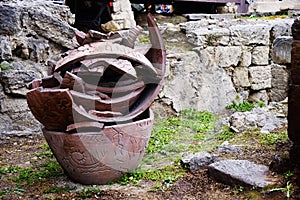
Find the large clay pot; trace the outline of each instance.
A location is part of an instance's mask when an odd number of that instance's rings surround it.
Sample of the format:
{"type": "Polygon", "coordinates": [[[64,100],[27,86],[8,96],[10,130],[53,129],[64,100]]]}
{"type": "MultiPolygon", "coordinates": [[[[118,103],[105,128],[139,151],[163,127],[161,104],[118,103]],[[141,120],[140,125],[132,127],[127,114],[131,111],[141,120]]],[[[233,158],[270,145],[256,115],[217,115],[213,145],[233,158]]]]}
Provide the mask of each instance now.
{"type": "Polygon", "coordinates": [[[98,131],[80,132],[71,134],[63,132],[50,131],[43,129],[44,136],[58,162],[62,167],[69,178],[82,184],[105,184],[121,177],[123,173],[136,169],[142,159],[150,137],[152,127],[154,120],[152,111],[149,110],[146,118],[138,121],[117,125],[107,126],[98,131]]]}

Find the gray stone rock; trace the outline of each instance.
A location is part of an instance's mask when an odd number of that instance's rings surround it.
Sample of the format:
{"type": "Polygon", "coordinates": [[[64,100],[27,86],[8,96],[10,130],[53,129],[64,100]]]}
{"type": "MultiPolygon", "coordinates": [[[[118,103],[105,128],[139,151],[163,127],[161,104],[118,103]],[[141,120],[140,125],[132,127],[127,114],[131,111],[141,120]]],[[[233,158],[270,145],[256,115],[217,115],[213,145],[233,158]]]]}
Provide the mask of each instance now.
{"type": "Polygon", "coordinates": [[[204,151],[205,152],[199,152],[194,154],[190,154],[182,158],[182,163],[188,166],[191,172],[192,171],[198,170],[204,168],[205,168],[209,165],[213,163],[218,161],[218,157],[216,155],[212,154],[209,153],[204,151]]]}
{"type": "Polygon", "coordinates": [[[249,127],[245,122],[245,120],[246,116],[241,112],[236,112],[230,116],[229,119],[230,127],[233,131],[238,132],[242,132],[249,129],[253,128],[253,129],[257,127],[249,127]]]}
{"type": "Polygon", "coordinates": [[[233,82],[236,87],[249,87],[250,85],[248,73],[249,73],[248,68],[244,67],[237,67],[234,69],[233,78],[233,82]]]}
{"type": "Polygon", "coordinates": [[[231,41],[230,43],[235,46],[246,45],[244,46],[256,44],[257,45],[269,45],[270,32],[271,27],[270,27],[265,24],[258,24],[254,25],[234,25],[230,27],[231,37],[231,41]]]}
{"type": "Polygon", "coordinates": [[[291,63],[291,54],[292,44],[293,38],[290,36],[280,36],[282,37],[278,37],[273,41],[272,48],[272,59],[274,63],[279,64],[286,64],[291,63]]]}
{"type": "Polygon", "coordinates": [[[18,11],[18,7],[11,5],[7,4],[3,4],[1,5],[0,6],[0,34],[3,35],[13,35],[18,33],[21,29],[20,20],[19,22],[20,17],[20,13],[18,11]]]}
{"type": "Polygon", "coordinates": [[[36,120],[35,120],[30,111],[27,105],[27,103],[26,99],[22,98],[12,98],[6,97],[1,100],[0,101],[0,111],[1,115],[0,120],[0,134],[21,134],[19,133],[25,134],[29,134],[38,133],[41,131],[40,128],[40,123],[36,120]]]}
{"type": "Polygon", "coordinates": [[[218,46],[220,47],[216,47],[215,53],[215,57],[216,63],[218,66],[223,67],[237,66],[241,58],[241,48],[237,46],[224,47],[218,46]]]}
{"type": "Polygon", "coordinates": [[[43,62],[49,55],[73,48],[72,38],[74,37],[74,29],[66,22],[72,19],[72,15],[67,6],[63,6],[51,3],[40,1],[13,1],[11,2],[0,2],[0,15],[2,16],[0,20],[0,40],[1,38],[0,47],[0,59],[11,59],[15,56],[24,59],[30,59],[39,62],[43,62]]]}
{"type": "Polygon", "coordinates": [[[274,185],[276,182],[275,178],[273,178],[269,175],[270,173],[268,167],[263,165],[258,165],[252,162],[245,160],[224,160],[222,161],[216,162],[209,165],[209,175],[216,180],[226,184],[233,185],[240,185],[245,186],[258,187],[262,188],[267,186],[274,185]]]}
{"type": "Polygon", "coordinates": [[[12,57],[12,52],[10,44],[10,40],[9,36],[5,35],[0,35],[0,60],[10,60],[12,57]]]}
{"type": "Polygon", "coordinates": [[[0,82],[4,87],[5,94],[6,93],[12,95],[16,95],[21,96],[19,95],[25,96],[28,91],[28,89],[26,89],[26,84],[30,82],[34,79],[38,77],[36,73],[34,71],[30,70],[6,70],[0,72],[0,82]]]}
{"type": "Polygon", "coordinates": [[[251,49],[247,47],[241,47],[242,49],[242,51],[240,63],[240,67],[249,67],[251,65],[252,57],[251,49]]]}
{"type": "Polygon", "coordinates": [[[232,145],[227,141],[224,141],[221,145],[216,147],[216,150],[221,153],[232,154],[241,152],[241,149],[236,146],[232,145]]]}
{"type": "Polygon", "coordinates": [[[236,112],[229,116],[229,127],[236,132],[241,132],[249,130],[253,130],[257,128],[260,128],[260,132],[264,133],[268,133],[277,128],[280,128],[287,124],[287,109],[283,104],[279,103],[270,103],[270,105],[266,107],[261,108],[256,106],[253,110],[245,112],[236,112]]]}
{"type": "Polygon", "coordinates": [[[265,90],[262,90],[255,92],[250,95],[249,94],[248,101],[251,102],[263,102],[265,106],[266,105],[267,105],[269,101],[269,97],[267,91],[265,90]]]}
{"type": "Polygon", "coordinates": [[[218,28],[220,27],[211,29],[203,28],[199,28],[192,31],[189,36],[190,36],[188,40],[191,43],[198,46],[213,46],[224,45],[228,45],[230,38],[230,33],[229,29],[225,28],[218,28]]]}
{"type": "Polygon", "coordinates": [[[269,95],[271,102],[278,102],[282,101],[286,98],[288,94],[288,90],[289,74],[287,69],[286,66],[273,64],[271,66],[271,72],[272,76],[271,83],[271,88],[269,92],[269,95]]]}
{"type": "Polygon", "coordinates": [[[264,89],[271,88],[271,77],[272,79],[271,72],[271,66],[251,66],[253,67],[249,67],[249,71],[251,87],[254,90],[259,90],[264,89]]]}
{"type": "Polygon", "coordinates": [[[253,48],[252,56],[252,60],[251,61],[253,65],[268,65],[269,63],[269,46],[257,46],[253,48]]]}
{"type": "Polygon", "coordinates": [[[217,67],[212,64],[212,66],[203,65],[200,60],[196,52],[187,52],[181,56],[181,60],[174,63],[170,69],[170,75],[165,80],[165,84],[163,90],[164,97],[172,102],[173,108],[177,111],[192,108],[199,110],[205,110],[213,112],[221,112],[225,110],[225,106],[231,103],[236,96],[236,93],[230,78],[223,69],[217,67]]]}
{"type": "Polygon", "coordinates": [[[282,36],[290,36],[292,35],[291,31],[291,27],[294,22],[294,19],[292,18],[288,19],[289,18],[285,19],[279,19],[269,20],[268,22],[272,28],[270,33],[271,37],[272,38],[276,38],[282,36]]]}

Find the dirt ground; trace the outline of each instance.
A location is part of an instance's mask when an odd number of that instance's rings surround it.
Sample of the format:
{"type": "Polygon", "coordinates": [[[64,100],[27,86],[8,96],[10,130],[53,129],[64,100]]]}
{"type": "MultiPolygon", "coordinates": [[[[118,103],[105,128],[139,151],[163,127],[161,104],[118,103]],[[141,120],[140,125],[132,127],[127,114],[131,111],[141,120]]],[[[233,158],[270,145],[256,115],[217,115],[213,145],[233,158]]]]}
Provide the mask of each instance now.
{"type": "MultiPolygon", "coordinates": [[[[185,175],[171,184],[165,183],[157,190],[152,190],[154,182],[147,180],[141,180],[138,185],[129,184],[124,186],[116,184],[100,186],[101,192],[97,191],[87,190],[83,193],[77,191],[82,191],[85,186],[75,183],[70,180],[63,174],[57,177],[49,177],[42,181],[36,181],[30,184],[22,183],[22,190],[18,192],[15,188],[18,188],[19,184],[13,182],[6,176],[0,177],[0,199],[95,199],[171,199],[201,199],[205,200],[236,199],[300,199],[299,191],[294,176],[288,180],[291,185],[289,190],[290,198],[287,198],[287,190],[284,189],[272,192],[267,189],[247,188],[226,185],[218,182],[209,177],[207,169],[192,172],[187,171],[185,175]],[[64,185],[77,188],[69,191],[55,192],[45,194],[45,189],[64,185]],[[6,194],[1,196],[5,190],[10,190],[6,194]]],[[[14,136],[1,140],[0,151],[0,167],[12,165],[22,168],[31,167],[32,160],[38,160],[37,154],[43,151],[41,147],[46,143],[42,135],[33,135],[31,136],[24,136],[18,137],[14,136]]],[[[274,155],[283,155],[289,150],[290,142],[276,144],[273,148],[263,148],[259,145],[254,143],[250,147],[244,146],[242,153],[218,155],[223,159],[229,158],[238,159],[246,159],[254,162],[258,164],[263,164],[269,166],[274,155]]],[[[273,176],[279,179],[277,188],[284,188],[287,181],[282,171],[279,173],[273,172],[273,176]]],[[[288,166],[281,165],[277,170],[284,171],[289,170],[288,166]]]]}

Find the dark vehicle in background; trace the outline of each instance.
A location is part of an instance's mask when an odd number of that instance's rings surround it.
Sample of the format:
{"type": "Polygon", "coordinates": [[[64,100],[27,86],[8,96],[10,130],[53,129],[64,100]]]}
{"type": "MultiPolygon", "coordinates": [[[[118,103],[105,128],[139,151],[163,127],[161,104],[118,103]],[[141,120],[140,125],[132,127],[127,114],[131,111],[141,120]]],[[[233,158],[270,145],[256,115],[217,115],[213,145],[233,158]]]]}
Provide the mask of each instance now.
{"type": "Polygon", "coordinates": [[[75,22],[74,26],[80,30],[81,30],[85,32],[89,30],[99,30],[102,24],[112,20],[111,13],[112,11],[113,1],[105,0],[65,0],[65,4],[70,7],[71,12],[75,14],[75,22]]]}
{"type": "Polygon", "coordinates": [[[149,12],[154,12],[158,13],[156,12],[162,9],[157,9],[157,5],[165,5],[172,6],[172,9],[170,9],[169,13],[171,12],[179,14],[194,13],[204,13],[213,14],[217,13],[217,6],[224,6],[228,3],[235,3],[237,6],[237,12],[240,13],[247,13],[248,11],[248,7],[249,5],[247,0],[130,0],[131,3],[134,4],[144,5],[144,8],[149,12]]]}

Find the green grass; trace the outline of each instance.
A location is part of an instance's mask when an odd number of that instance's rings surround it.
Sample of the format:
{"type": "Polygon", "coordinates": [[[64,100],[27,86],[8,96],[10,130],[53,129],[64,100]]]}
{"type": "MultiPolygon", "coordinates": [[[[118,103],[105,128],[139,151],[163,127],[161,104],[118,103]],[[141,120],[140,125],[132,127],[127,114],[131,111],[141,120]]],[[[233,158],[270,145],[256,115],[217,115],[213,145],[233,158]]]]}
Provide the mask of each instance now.
{"type": "Polygon", "coordinates": [[[62,176],[64,173],[62,169],[54,157],[48,145],[46,144],[44,146],[40,147],[44,150],[41,152],[36,153],[37,157],[44,160],[44,162],[40,163],[36,163],[32,160],[32,164],[34,164],[34,167],[20,169],[18,176],[13,178],[12,180],[17,183],[22,183],[31,184],[35,182],[35,181],[44,182],[48,179],[50,178],[54,178],[62,176]]]}
{"type": "Polygon", "coordinates": [[[154,169],[146,171],[144,170],[138,169],[134,171],[124,174],[122,178],[116,182],[122,185],[133,184],[135,185],[138,184],[138,181],[143,179],[146,180],[156,181],[158,185],[159,184],[167,183],[170,184],[174,183],[177,179],[182,177],[186,172],[184,168],[178,163],[174,165],[169,165],[159,169],[154,169]]]}
{"type": "Polygon", "coordinates": [[[264,103],[263,102],[251,103],[250,103],[246,101],[244,101],[238,104],[234,101],[233,100],[232,104],[226,106],[226,109],[232,109],[230,110],[240,111],[244,112],[254,110],[252,109],[256,107],[254,106],[264,107],[264,103]]]}
{"type": "Polygon", "coordinates": [[[140,168],[135,171],[125,174],[118,183],[125,185],[128,184],[138,184],[138,181],[142,179],[154,181],[157,182],[152,190],[156,190],[165,188],[186,173],[185,169],[181,166],[179,161],[184,154],[201,151],[202,150],[213,149],[220,142],[217,136],[214,132],[215,123],[220,119],[217,116],[207,111],[201,112],[191,109],[185,110],[179,113],[179,116],[173,116],[166,118],[156,119],[148,145],[147,149],[141,164],[140,168]]]}
{"type": "Polygon", "coordinates": [[[289,140],[287,131],[283,131],[285,132],[275,133],[270,133],[266,134],[262,133],[259,134],[259,141],[262,145],[267,147],[271,145],[277,144],[283,142],[287,142],[289,140]]]}
{"type": "Polygon", "coordinates": [[[71,190],[75,190],[76,188],[76,186],[72,186],[67,185],[63,186],[56,186],[49,188],[46,189],[42,192],[46,194],[53,193],[60,194],[64,192],[70,192],[71,190]]]}
{"type": "Polygon", "coordinates": [[[95,195],[100,196],[102,190],[100,186],[96,186],[97,185],[93,186],[87,186],[82,189],[81,190],[76,192],[77,196],[77,198],[84,199],[89,199],[93,197],[95,197],[95,195]]]}
{"type": "MultiPolygon", "coordinates": [[[[185,110],[181,112],[178,117],[170,117],[161,119],[157,119],[152,131],[151,137],[146,151],[148,155],[149,154],[171,154],[181,152],[192,152],[200,150],[198,145],[206,140],[211,134],[214,131],[215,123],[219,120],[218,117],[207,111],[201,112],[190,109],[191,110],[185,110]]],[[[175,161],[179,156],[174,156],[175,161]]],[[[160,157],[159,155],[156,156],[160,157]]]]}
{"type": "MultiPolygon", "coordinates": [[[[11,194],[15,194],[21,196],[25,191],[24,187],[25,189],[36,184],[41,184],[47,181],[63,176],[64,172],[54,157],[49,147],[45,143],[45,145],[37,147],[43,151],[38,152],[34,155],[39,159],[30,161],[32,166],[30,167],[22,168],[18,166],[9,165],[0,167],[0,180],[7,183],[12,186],[9,188],[5,188],[0,191],[0,196],[1,198],[11,194]]],[[[56,190],[53,188],[48,188],[48,192],[56,190]]],[[[68,186],[66,186],[61,189],[68,190],[68,186]]],[[[56,192],[60,192],[60,188],[57,188],[56,192]]],[[[47,188],[43,190],[47,190],[47,188]]]]}

